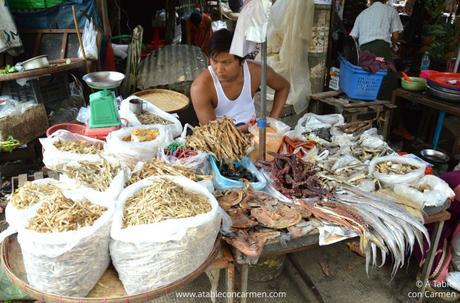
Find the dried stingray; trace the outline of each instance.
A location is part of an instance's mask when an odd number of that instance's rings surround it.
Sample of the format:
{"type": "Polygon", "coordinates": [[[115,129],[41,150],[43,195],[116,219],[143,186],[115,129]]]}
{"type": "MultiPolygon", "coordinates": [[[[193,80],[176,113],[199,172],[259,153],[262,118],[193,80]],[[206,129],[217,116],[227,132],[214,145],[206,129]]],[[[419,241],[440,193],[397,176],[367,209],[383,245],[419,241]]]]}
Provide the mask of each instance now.
{"type": "Polygon", "coordinates": [[[212,208],[209,200],[206,196],[186,190],[182,187],[174,182],[167,179],[161,179],[156,181],[151,185],[141,190],[133,196],[126,200],[123,213],[123,228],[136,225],[157,223],[164,220],[191,217],[209,212],[212,208]]]}
{"type": "Polygon", "coordinates": [[[75,179],[77,182],[101,192],[106,191],[109,187],[113,179],[119,171],[119,166],[110,164],[107,160],[105,160],[98,162],[93,162],[85,161],[79,162],[79,166],[64,166],[63,172],[73,179],[75,179]]]}
{"type": "Polygon", "coordinates": [[[60,194],[53,199],[43,204],[38,210],[35,216],[30,219],[27,229],[33,230],[42,233],[48,233],[72,231],[88,226],[91,226],[107,209],[101,206],[93,204],[86,200],[78,201],[71,200],[60,194]]]}
{"type": "Polygon", "coordinates": [[[82,154],[98,154],[102,151],[103,147],[101,143],[92,144],[88,142],[84,141],[67,141],[59,140],[53,143],[53,144],[58,150],[65,151],[73,153],[82,154]]]}
{"type": "Polygon", "coordinates": [[[188,178],[194,181],[198,181],[211,178],[210,176],[200,175],[195,174],[193,170],[188,168],[184,166],[176,165],[170,165],[160,160],[156,159],[152,159],[144,164],[141,169],[133,173],[131,177],[128,182],[128,184],[132,184],[148,177],[153,176],[164,175],[183,176],[188,178]]]}
{"type": "Polygon", "coordinates": [[[187,138],[186,147],[196,150],[207,152],[214,154],[219,162],[223,161],[230,165],[235,161],[238,161],[246,154],[247,150],[251,143],[251,135],[242,133],[235,127],[233,119],[223,118],[224,119],[211,121],[205,125],[193,128],[193,134],[187,138]]]}
{"type": "Polygon", "coordinates": [[[174,123],[170,121],[152,113],[148,112],[143,112],[143,113],[136,115],[138,120],[143,124],[145,125],[150,124],[154,124],[167,125],[172,124],[174,123]]]}
{"type": "Polygon", "coordinates": [[[26,182],[23,186],[18,189],[13,193],[11,198],[11,202],[16,208],[20,209],[24,209],[29,207],[39,202],[41,199],[49,197],[56,194],[60,193],[59,188],[54,185],[48,184],[39,184],[30,182],[26,182]]]}

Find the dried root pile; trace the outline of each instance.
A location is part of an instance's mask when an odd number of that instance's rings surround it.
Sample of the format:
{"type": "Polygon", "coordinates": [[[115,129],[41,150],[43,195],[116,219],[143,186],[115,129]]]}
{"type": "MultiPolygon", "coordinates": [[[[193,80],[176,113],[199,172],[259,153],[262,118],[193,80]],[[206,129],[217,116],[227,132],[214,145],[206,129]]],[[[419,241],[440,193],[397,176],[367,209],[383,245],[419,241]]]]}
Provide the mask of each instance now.
{"type": "Polygon", "coordinates": [[[149,112],[143,112],[143,113],[136,115],[138,120],[143,124],[147,125],[148,124],[152,124],[169,125],[174,123],[161,117],[156,115],[149,112]]]}
{"type": "Polygon", "coordinates": [[[193,129],[193,134],[187,139],[186,146],[193,149],[212,153],[215,155],[219,162],[223,160],[229,164],[240,160],[245,155],[247,150],[251,143],[251,134],[243,134],[235,127],[233,119],[223,118],[224,119],[211,121],[207,124],[193,129]]]}
{"type": "Polygon", "coordinates": [[[68,199],[61,194],[56,197],[56,198],[44,203],[38,210],[35,216],[31,218],[27,227],[28,229],[43,233],[63,232],[77,230],[86,226],[90,226],[102,215],[106,208],[101,206],[95,205],[85,200],[81,201],[75,201],[68,199]]]}
{"type": "Polygon", "coordinates": [[[75,167],[73,166],[66,166],[63,170],[63,172],[80,183],[96,190],[102,192],[106,191],[109,187],[113,179],[118,172],[120,166],[112,166],[108,161],[104,160],[100,162],[91,162],[85,161],[79,162],[80,165],[75,167]]]}
{"type": "Polygon", "coordinates": [[[92,144],[88,142],[84,141],[68,141],[58,140],[53,144],[58,150],[70,152],[80,154],[98,154],[102,151],[103,147],[102,144],[92,144]]]}
{"type": "Polygon", "coordinates": [[[210,177],[206,176],[200,175],[195,174],[193,170],[188,168],[184,166],[176,165],[172,166],[160,160],[156,159],[152,159],[144,164],[141,170],[134,172],[127,184],[132,184],[148,177],[153,176],[164,175],[183,176],[195,181],[199,181],[210,177]]]}
{"type": "Polygon", "coordinates": [[[177,184],[167,179],[160,179],[128,199],[125,203],[123,214],[123,228],[136,225],[157,223],[164,220],[191,217],[211,211],[211,205],[209,199],[203,195],[191,192],[186,190],[177,184]]]}
{"type": "Polygon", "coordinates": [[[48,184],[39,184],[30,182],[26,182],[25,184],[14,192],[11,198],[11,202],[16,208],[21,209],[25,209],[38,202],[42,199],[60,193],[60,190],[56,186],[48,184]]]}

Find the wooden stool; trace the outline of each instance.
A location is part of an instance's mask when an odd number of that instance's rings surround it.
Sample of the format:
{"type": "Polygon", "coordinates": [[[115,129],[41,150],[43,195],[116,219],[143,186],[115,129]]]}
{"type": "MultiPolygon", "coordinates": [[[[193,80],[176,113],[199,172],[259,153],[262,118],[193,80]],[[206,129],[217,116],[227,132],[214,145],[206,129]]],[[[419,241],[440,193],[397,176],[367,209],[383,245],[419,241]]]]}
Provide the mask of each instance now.
{"type": "Polygon", "coordinates": [[[391,109],[398,108],[389,101],[377,100],[370,102],[350,99],[340,91],[329,91],[311,95],[310,112],[318,114],[325,114],[323,107],[326,105],[333,107],[335,112],[343,115],[346,122],[351,122],[369,120],[370,117],[375,120],[379,131],[384,137],[386,139],[388,134],[387,133],[390,119],[391,109]]]}

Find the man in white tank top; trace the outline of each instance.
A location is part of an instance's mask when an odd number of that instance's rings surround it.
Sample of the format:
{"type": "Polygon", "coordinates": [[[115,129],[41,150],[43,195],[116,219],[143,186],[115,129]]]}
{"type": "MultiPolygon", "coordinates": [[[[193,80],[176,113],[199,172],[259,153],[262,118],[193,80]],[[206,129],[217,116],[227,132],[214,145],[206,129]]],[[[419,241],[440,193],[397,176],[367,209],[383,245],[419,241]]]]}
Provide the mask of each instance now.
{"type": "MultiPolygon", "coordinates": [[[[245,60],[229,53],[233,37],[233,32],[223,29],[214,33],[211,38],[209,46],[210,66],[199,75],[194,81],[191,87],[191,99],[200,124],[205,124],[218,118],[227,117],[235,119],[236,124],[240,130],[247,131],[249,122],[256,116],[253,98],[260,85],[261,79],[261,64],[254,62],[245,60]]],[[[282,112],[288,96],[290,86],[288,81],[269,67],[267,69],[267,85],[275,90],[274,101],[270,116],[277,119],[282,112]]]]}

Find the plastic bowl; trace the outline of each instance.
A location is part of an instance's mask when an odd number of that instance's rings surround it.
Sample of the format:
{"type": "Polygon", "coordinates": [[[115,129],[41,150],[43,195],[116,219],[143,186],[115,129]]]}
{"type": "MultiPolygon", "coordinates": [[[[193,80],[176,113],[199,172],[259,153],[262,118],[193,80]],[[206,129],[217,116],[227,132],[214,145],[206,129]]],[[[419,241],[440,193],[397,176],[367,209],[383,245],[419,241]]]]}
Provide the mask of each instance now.
{"type": "Polygon", "coordinates": [[[86,126],[82,124],[72,123],[60,123],[62,124],[57,124],[52,126],[47,129],[46,133],[47,137],[51,136],[51,134],[58,130],[63,129],[68,131],[71,132],[79,134],[84,135],[85,133],[86,126]]]}
{"type": "Polygon", "coordinates": [[[417,77],[411,77],[409,78],[413,81],[409,81],[403,78],[401,78],[401,82],[402,88],[403,88],[410,91],[421,91],[425,89],[426,87],[427,80],[423,78],[417,77]]]}

